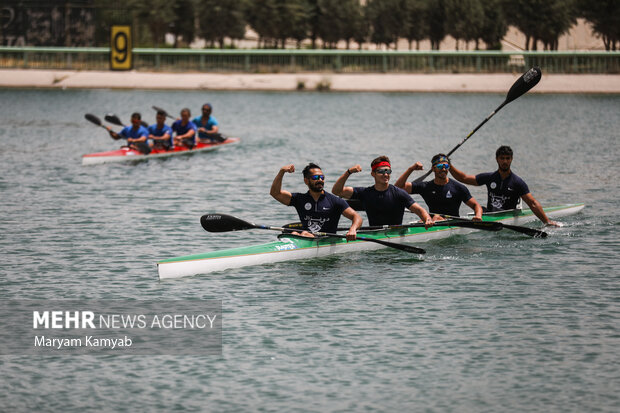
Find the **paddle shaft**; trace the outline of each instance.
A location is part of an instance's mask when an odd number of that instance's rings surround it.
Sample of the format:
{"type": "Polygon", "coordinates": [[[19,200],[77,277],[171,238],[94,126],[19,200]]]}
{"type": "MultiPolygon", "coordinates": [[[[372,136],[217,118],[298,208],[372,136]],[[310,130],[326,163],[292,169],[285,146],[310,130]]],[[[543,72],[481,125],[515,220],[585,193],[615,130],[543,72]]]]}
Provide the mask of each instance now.
{"type": "MultiPolygon", "coordinates": [[[[289,228],[259,225],[245,221],[233,216],[222,214],[205,214],[200,219],[202,227],[209,232],[225,232],[252,229],[263,229],[291,233],[299,230],[289,228]]],[[[408,245],[394,243],[387,241],[363,237],[356,237],[356,239],[361,241],[372,242],[403,251],[418,254],[424,254],[426,250],[408,245]]],[[[346,239],[346,235],[337,234],[322,232],[315,232],[313,235],[334,237],[339,238],[346,239]]]]}
{"type": "MultiPolygon", "coordinates": [[[[529,70],[516,80],[508,92],[505,100],[492,112],[474,129],[458,144],[450,151],[447,154],[448,157],[467,141],[471,136],[485,124],[498,112],[506,105],[524,94],[536,85],[540,80],[542,73],[540,69],[536,67],[529,70]]],[[[423,175],[414,180],[413,182],[421,182],[433,171],[431,169],[423,175]]]]}
{"type": "MultiPolygon", "coordinates": [[[[496,222],[496,224],[500,224],[502,228],[504,228],[528,235],[534,237],[539,237],[544,238],[548,236],[546,232],[527,227],[514,225],[510,224],[500,223],[502,222],[496,222]]],[[[475,222],[468,219],[463,218],[449,215],[441,215],[447,218],[464,221],[471,222],[475,222]]]]}
{"type": "Polygon", "coordinates": [[[170,118],[173,119],[175,118],[168,113],[168,112],[161,108],[156,106],[152,106],[153,109],[158,112],[162,112],[165,116],[170,118]]]}

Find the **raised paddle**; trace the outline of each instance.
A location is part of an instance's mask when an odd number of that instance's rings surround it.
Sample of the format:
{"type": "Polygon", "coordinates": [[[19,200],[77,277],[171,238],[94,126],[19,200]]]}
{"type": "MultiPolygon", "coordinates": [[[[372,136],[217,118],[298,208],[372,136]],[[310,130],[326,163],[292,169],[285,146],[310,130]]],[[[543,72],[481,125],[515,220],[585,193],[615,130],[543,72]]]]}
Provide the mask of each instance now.
{"type": "Polygon", "coordinates": [[[161,112],[167,117],[172,118],[170,119],[175,119],[174,117],[169,114],[168,113],[168,112],[161,108],[156,106],[152,106],[152,110],[153,109],[157,112],[161,112]]]}
{"type": "MultiPolygon", "coordinates": [[[[121,126],[125,127],[126,126],[118,117],[118,116],[112,113],[111,113],[104,115],[104,118],[107,122],[121,126]]],[[[146,122],[141,120],[141,125],[145,127],[146,127],[150,126],[146,122]]]]}
{"type": "MultiPolygon", "coordinates": [[[[253,229],[263,229],[284,232],[292,232],[295,230],[288,228],[267,226],[254,224],[233,216],[224,214],[207,214],[202,216],[200,220],[203,228],[209,232],[226,232],[253,229]]],[[[381,240],[363,237],[357,237],[356,239],[361,241],[372,242],[388,247],[415,254],[423,254],[427,252],[423,249],[407,245],[399,244],[381,240]]],[[[346,238],[345,235],[320,232],[315,232],[314,235],[335,237],[340,238],[346,238]]]]}
{"type": "MultiPolygon", "coordinates": [[[[499,224],[501,228],[505,228],[511,230],[528,235],[534,237],[546,238],[548,235],[546,232],[527,227],[508,224],[503,223],[499,222],[493,222],[499,224]]],[[[443,217],[455,220],[460,220],[466,222],[476,222],[465,218],[448,215],[442,215],[443,217]]]]}
{"type": "Polygon", "coordinates": [[[92,114],[88,113],[84,115],[85,119],[94,124],[107,130],[109,129],[101,123],[103,122],[96,116],[92,114]]]}
{"type": "MultiPolygon", "coordinates": [[[[536,85],[540,81],[542,74],[541,69],[537,67],[533,67],[521,76],[512,86],[508,92],[506,98],[502,104],[500,105],[492,112],[473,130],[457,145],[452,150],[447,153],[448,157],[458,149],[463,144],[481,127],[506,105],[526,93],[536,85]]],[[[414,182],[422,182],[433,170],[429,170],[428,172],[414,180],[414,182]]]]}

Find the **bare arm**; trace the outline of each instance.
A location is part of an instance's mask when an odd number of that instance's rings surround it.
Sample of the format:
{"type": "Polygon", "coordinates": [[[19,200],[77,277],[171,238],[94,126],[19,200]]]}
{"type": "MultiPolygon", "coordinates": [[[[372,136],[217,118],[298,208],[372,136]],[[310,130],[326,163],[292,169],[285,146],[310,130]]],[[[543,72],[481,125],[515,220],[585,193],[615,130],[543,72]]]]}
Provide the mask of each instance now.
{"type": "Polygon", "coordinates": [[[474,210],[474,214],[475,214],[473,218],[474,221],[481,221],[482,209],[481,205],[473,197],[464,203],[468,206],[474,210]]]}
{"type": "Polygon", "coordinates": [[[407,193],[411,193],[412,189],[412,183],[407,181],[411,173],[416,170],[423,170],[423,166],[421,162],[417,162],[410,166],[398,179],[394,184],[397,187],[404,189],[407,193]]]}
{"type": "Polygon", "coordinates": [[[352,223],[346,235],[347,240],[351,241],[355,239],[357,230],[361,227],[362,223],[362,218],[353,208],[349,207],[343,211],[342,215],[351,220],[352,223]]]}
{"type": "Polygon", "coordinates": [[[531,193],[527,193],[521,197],[528,205],[532,211],[544,224],[552,226],[559,226],[557,223],[549,219],[545,213],[540,203],[535,199],[531,193]]]}
{"type": "Polygon", "coordinates": [[[353,194],[353,187],[345,187],[344,185],[351,174],[359,172],[362,170],[361,166],[358,164],[351,168],[347,169],[337,180],[334,184],[332,188],[332,193],[338,196],[345,198],[350,199],[353,194]]]}
{"type": "Polygon", "coordinates": [[[468,175],[454,167],[451,163],[449,171],[456,180],[463,183],[470,185],[479,186],[479,185],[476,180],[475,175],[468,175]]]}
{"type": "Polygon", "coordinates": [[[292,197],[291,193],[282,189],[282,183],[283,177],[285,173],[294,173],[295,169],[293,163],[282,167],[274,179],[271,187],[270,194],[271,196],[281,203],[288,206],[290,203],[292,197]]]}
{"type": "Polygon", "coordinates": [[[426,230],[427,229],[431,226],[433,226],[433,221],[431,217],[428,212],[417,203],[414,202],[409,208],[409,210],[419,216],[422,221],[425,225],[426,230]]]}

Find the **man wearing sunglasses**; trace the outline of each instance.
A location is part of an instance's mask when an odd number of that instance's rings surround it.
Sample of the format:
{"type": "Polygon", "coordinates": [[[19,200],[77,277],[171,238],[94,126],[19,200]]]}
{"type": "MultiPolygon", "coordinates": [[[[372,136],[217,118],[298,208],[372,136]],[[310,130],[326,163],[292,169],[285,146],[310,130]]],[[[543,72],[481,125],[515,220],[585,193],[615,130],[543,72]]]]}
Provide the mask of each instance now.
{"type": "Polygon", "coordinates": [[[313,237],[313,233],[319,232],[336,233],[341,214],[352,221],[352,223],[346,235],[347,240],[351,241],[356,238],[356,231],[362,224],[362,217],[342,199],[324,190],[325,177],[320,167],[314,163],[310,163],[303,170],[304,181],[308,188],[308,193],[292,193],[282,189],[282,181],[285,173],[295,173],[295,168],[293,164],[282,167],[274,179],[270,192],[271,196],[284,205],[295,207],[303,226],[301,235],[313,237]]]}
{"type": "Polygon", "coordinates": [[[420,217],[426,228],[432,226],[433,222],[429,214],[404,191],[388,183],[392,172],[390,160],[387,156],[381,156],[371,161],[371,175],[376,183],[369,187],[345,187],[344,185],[351,174],[361,172],[361,166],[357,165],[346,170],[342,176],[337,180],[332,189],[333,194],[349,199],[357,199],[361,200],[368,217],[369,225],[373,226],[382,225],[402,225],[404,209],[408,209],[420,217]]]}
{"type": "Polygon", "coordinates": [[[435,221],[444,219],[441,215],[459,216],[459,210],[462,202],[474,210],[475,215],[473,220],[480,221],[482,213],[482,208],[478,202],[474,199],[465,185],[448,178],[448,171],[450,168],[449,160],[446,155],[440,153],[434,156],[431,161],[434,180],[423,182],[406,182],[410,175],[415,170],[422,170],[422,164],[418,162],[407,169],[394,184],[398,187],[402,188],[408,193],[416,193],[421,195],[425,201],[435,221]]]}
{"type": "Polygon", "coordinates": [[[457,180],[465,184],[478,186],[483,185],[487,185],[488,197],[488,201],[486,211],[490,212],[497,211],[517,209],[520,199],[526,202],[532,211],[545,225],[558,226],[558,224],[548,218],[539,202],[531,194],[527,185],[522,179],[511,171],[511,163],[513,159],[513,150],[508,146],[500,146],[496,152],[496,161],[498,165],[498,171],[486,173],[481,173],[477,175],[468,175],[451,165],[450,172],[457,180]]]}

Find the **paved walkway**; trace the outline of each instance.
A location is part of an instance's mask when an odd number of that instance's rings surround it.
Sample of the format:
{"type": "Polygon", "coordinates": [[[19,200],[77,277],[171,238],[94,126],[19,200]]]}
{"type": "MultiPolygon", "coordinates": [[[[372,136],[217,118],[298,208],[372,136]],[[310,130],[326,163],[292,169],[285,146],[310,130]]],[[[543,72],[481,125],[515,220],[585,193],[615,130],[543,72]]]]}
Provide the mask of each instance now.
{"type": "MultiPolygon", "coordinates": [[[[464,92],[505,93],[520,74],[354,74],[310,73],[277,74],[211,73],[172,73],[93,71],[51,70],[0,70],[0,87],[37,88],[107,88],[120,89],[221,90],[254,90],[287,91],[296,90],[301,84],[307,90],[316,90],[319,84],[324,84],[334,91],[385,92],[464,92]]],[[[616,94],[620,93],[620,75],[583,75],[543,74],[541,81],[530,93],[603,93],[616,94]]]]}

